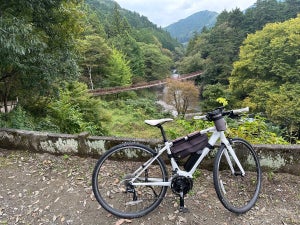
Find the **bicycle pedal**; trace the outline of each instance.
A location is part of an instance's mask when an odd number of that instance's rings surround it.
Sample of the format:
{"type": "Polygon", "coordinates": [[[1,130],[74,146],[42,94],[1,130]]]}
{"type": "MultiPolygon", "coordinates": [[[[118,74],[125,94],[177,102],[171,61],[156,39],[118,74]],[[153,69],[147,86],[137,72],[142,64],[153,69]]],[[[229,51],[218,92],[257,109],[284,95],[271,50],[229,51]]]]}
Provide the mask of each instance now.
{"type": "Polygon", "coordinates": [[[180,207],[179,212],[184,213],[188,213],[189,211],[189,209],[185,207],[180,207]]]}

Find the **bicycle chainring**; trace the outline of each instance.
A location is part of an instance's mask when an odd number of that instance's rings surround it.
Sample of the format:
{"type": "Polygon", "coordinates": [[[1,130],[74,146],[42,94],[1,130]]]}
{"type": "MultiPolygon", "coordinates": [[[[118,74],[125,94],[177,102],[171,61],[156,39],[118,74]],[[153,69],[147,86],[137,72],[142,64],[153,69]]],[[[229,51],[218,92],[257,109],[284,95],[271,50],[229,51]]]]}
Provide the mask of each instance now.
{"type": "Polygon", "coordinates": [[[174,193],[178,195],[180,195],[180,193],[184,193],[182,194],[185,195],[193,188],[193,180],[190,178],[189,178],[182,176],[178,176],[180,175],[173,177],[171,184],[171,188],[174,193]]]}

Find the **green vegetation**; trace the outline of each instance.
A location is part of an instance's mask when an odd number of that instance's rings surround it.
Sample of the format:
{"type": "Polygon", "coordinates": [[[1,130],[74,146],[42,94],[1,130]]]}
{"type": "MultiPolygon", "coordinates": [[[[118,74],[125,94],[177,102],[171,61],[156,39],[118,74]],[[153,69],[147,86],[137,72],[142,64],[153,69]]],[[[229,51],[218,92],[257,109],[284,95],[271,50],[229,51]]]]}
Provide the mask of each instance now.
{"type": "Polygon", "coordinates": [[[87,92],[87,86],[82,83],[75,82],[73,83],[67,83],[65,88],[59,90],[60,94],[58,98],[51,101],[48,106],[47,109],[48,120],[58,128],[60,132],[67,133],[79,133],[82,131],[87,131],[93,134],[102,135],[107,132],[102,128],[102,122],[109,120],[108,112],[104,110],[102,102],[98,99],[92,97],[92,95],[87,92]]]}
{"type": "Polygon", "coordinates": [[[285,131],[283,135],[290,143],[295,143],[300,138],[299,107],[299,100],[298,96],[299,84],[299,24],[300,2],[296,0],[283,1],[269,0],[263,1],[256,1],[255,7],[250,8],[244,13],[237,9],[229,12],[225,11],[218,16],[216,24],[213,28],[205,30],[200,34],[191,39],[187,47],[186,55],[178,64],[179,72],[184,73],[200,70],[204,71],[203,76],[199,77],[198,82],[201,87],[201,108],[205,111],[216,106],[215,99],[221,97],[228,99],[229,107],[250,106],[251,112],[261,113],[269,120],[285,131]]]}
{"type": "Polygon", "coordinates": [[[234,67],[230,81],[230,89],[239,102],[245,102],[252,107],[255,112],[265,112],[269,119],[286,127],[290,137],[295,132],[299,132],[300,118],[300,101],[299,97],[300,91],[300,77],[299,73],[300,65],[299,61],[300,53],[300,38],[299,34],[300,24],[300,15],[297,18],[288,20],[282,23],[267,24],[262,30],[248,36],[245,40],[241,49],[239,57],[240,59],[234,63],[234,67]]]}
{"type": "Polygon", "coordinates": [[[52,132],[71,133],[79,133],[83,131],[87,131],[96,135],[102,135],[108,132],[102,127],[102,123],[110,120],[109,114],[102,105],[106,104],[100,100],[95,98],[89,93],[85,84],[77,82],[67,83],[64,88],[59,89],[59,96],[51,100],[48,104],[44,105],[43,113],[36,115],[31,114],[23,108],[19,106],[9,114],[0,114],[0,127],[7,127],[19,129],[27,129],[40,131],[47,130],[52,132]]]}
{"type": "MultiPolygon", "coordinates": [[[[217,18],[216,25],[211,28],[205,28],[202,33],[194,35],[185,49],[164,30],[153,24],[145,17],[121,8],[116,2],[109,0],[88,0],[84,1],[70,0],[13,0],[0,2],[0,102],[4,104],[5,113],[0,113],[0,127],[67,133],[78,133],[86,131],[94,135],[108,135],[147,138],[160,138],[159,130],[144,124],[143,120],[172,116],[165,113],[157,103],[157,94],[155,89],[123,93],[96,98],[89,93],[90,89],[130,85],[138,83],[164,79],[170,76],[172,69],[177,68],[180,73],[188,73],[200,70],[204,72],[192,85],[175,93],[184,93],[186,101],[195,103],[196,89],[200,89],[200,97],[196,102],[204,113],[226,102],[229,108],[249,106],[256,116],[254,120],[246,119],[242,126],[238,127],[236,122],[230,121],[232,128],[228,131],[233,136],[241,136],[255,143],[283,143],[287,142],[296,143],[300,138],[299,87],[300,17],[296,15],[300,10],[300,0],[288,0],[284,2],[273,0],[258,0],[254,7],[244,13],[237,9],[230,12],[224,11],[217,18]],[[19,99],[17,107],[9,113],[8,101],[19,99]]],[[[172,123],[166,124],[168,138],[175,138],[206,126],[208,122],[177,119],[172,123]]],[[[179,109],[182,115],[186,113],[186,106],[179,109]]],[[[175,101],[169,98],[168,103],[175,101]]]]}
{"type": "Polygon", "coordinates": [[[160,106],[155,103],[153,99],[152,100],[148,98],[122,99],[107,102],[106,109],[110,109],[110,112],[112,116],[111,120],[103,124],[106,129],[108,130],[108,134],[114,136],[142,138],[160,138],[161,136],[159,130],[146,125],[143,121],[147,119],[161,118],[169,116],[160,112],[160,106]]]}

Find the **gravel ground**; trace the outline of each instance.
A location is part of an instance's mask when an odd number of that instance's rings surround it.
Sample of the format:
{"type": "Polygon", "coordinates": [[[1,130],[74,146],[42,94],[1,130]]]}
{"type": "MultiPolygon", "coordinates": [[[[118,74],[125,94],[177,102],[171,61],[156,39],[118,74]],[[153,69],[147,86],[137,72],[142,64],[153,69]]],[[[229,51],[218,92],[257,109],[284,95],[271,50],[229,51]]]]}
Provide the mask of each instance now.
{"type": "Polygon", "coordinates": [[[263,183],[261,195],[255,207],[246,214],[238,216],[227,211],[218,200],[213,185],[211,171],[201,170],[201,175],[194,183],[194,189],[186,198],[186,205],[189,209],[189,213],[178,213],[178,197],[169,192],[159,207],[151,213],[144,217],[138,219],[126,220],[115,217],[102,209],[94,198],[91,187],[91,176],[96,159],[73,156],[56,156],[48,154],[40,154],[23,151],[7,151],[0,148],[0,225],[21,224],[27,225],[44,224],[72,224],[76,225],[111,224],[115,225],[126,224],[138,225],[155,224],[186,224],[231,225],[270,224],[275,225],[300,224],[300,177],[288,174],[267,172],[263,174],[263,183]]]}

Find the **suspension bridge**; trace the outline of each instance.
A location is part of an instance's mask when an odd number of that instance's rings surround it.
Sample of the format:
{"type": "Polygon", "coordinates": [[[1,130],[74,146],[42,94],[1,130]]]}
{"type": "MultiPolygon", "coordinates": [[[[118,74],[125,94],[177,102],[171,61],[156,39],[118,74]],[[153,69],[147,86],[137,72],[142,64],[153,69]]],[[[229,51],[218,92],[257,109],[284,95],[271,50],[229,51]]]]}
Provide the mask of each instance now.
{"type": "MultiPolygon", "coordinates": [[[[167,83],[167,79],[163,79],[165,80],[159,80],[148,82],[139,83],[129,86],[121,86],[109,88],[105,88],[90,90],[90,93],[92,93],[94,97],[95,96],[99,96],[103,95],[114,94],[129,91],[135,90],[148,88],[152,87],[165,85],[167,83]]],[[[198,72],[195,72],[188,74],[179,75],[178,77],[172,79],[180,80],[184,80],[193,78],[198,76],[202,74],[204,72],[200,71],[196,71],[198,72]]]]}

